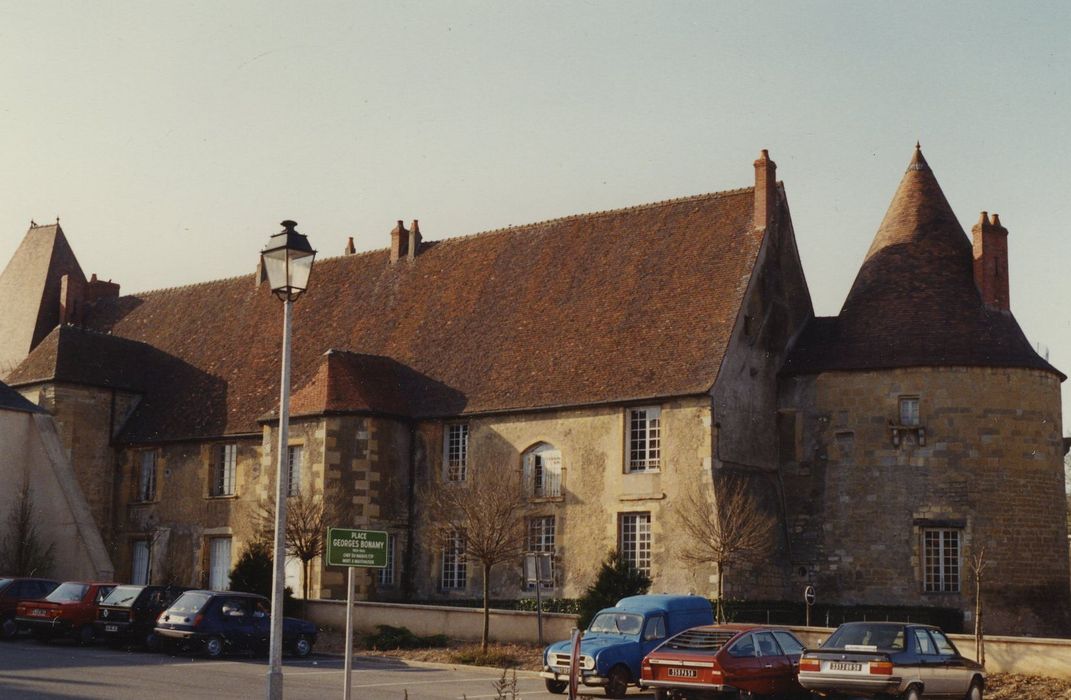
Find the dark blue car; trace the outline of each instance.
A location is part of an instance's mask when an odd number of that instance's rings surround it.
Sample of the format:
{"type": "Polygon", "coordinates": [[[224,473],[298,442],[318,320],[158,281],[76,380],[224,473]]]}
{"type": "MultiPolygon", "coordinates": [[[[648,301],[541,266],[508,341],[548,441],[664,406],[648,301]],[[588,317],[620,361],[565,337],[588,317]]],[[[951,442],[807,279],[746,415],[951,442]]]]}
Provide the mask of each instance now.
{"type": "MultiPolygon", "coordinates": [[[[202,651],[207,656],[214,658],[226,652],[245,650],[258,654],[267,653],[270,641],[270,602],[262,596],[248,593],[195,590],[185,592],[159,617],[155,629],[163,647],[202,651]]],[[[294,618],[283,618],[283,648],[297,657],[307,656],[312,650],[318,631],[314,623],[294,618]]]]}

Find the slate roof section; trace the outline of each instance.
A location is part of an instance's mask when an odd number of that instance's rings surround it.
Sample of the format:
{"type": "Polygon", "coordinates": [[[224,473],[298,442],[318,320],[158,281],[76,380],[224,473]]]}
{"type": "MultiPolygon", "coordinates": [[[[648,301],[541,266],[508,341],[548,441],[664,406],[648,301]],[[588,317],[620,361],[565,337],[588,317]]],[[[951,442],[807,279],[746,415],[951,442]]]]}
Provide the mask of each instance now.
{"type": "Polygon", "coordinates": [[[61,281],[63,275],[69,274],[79,282],[85,282],[85,276],[60,226],[56,224],[42,226],[32,225],[0,276],[0,296],[4,301],[3,313],[0,313],[0,338],[5,339],[0,345],[0,377],[6,375],[38,343],[58,324],[61,281]]]}
{"type": "Polygon", "coordinates": [[[44,413],[47,412],[24,397],[14,389],[0,381],[0,411],[9,410],[30,413],[44,413]]]}
{"type": "Polygon", "coordinates": [[[808,374],[831,370],[862,370],[920,366],[969,366],[1024,367],[1060,373],[1034,351],[1011,312],[986,308],[974,280],[972,245],[955,216],[921,150],[917,148],[837,318],[816,318],[807,326],[785,364],[785,374],[808,374]]]}
{"type": "Polygon", "coordinates": [[[6,379],[12,385],[23,385],[47,382],[67,383],[143,392],[154,374],[154,351],[150,346],[115,336],[69,325],[57,326],[6,379]]]}
{"type": "MultiPolygon", "coordinates": [[[[390,265],[388,249],[317,261],[309,290],[294,306],[292,383],[295,398],[335,409],[368,407],[428,417],[598,404],[704,393],[712,388],[763,238],[752,229],[754,189],[749,188],[571,217],[424,244],[417,259],[390,265]],[[354,378],[383,372],[388,376],[380,387],[356,391],[354,378]],[[306,387],[325,371],[339,383],[328,392],[306,387]],[[346,360],[323,362],[330,349],[354,353],[346,360]],[[387,397],[384,387],[394,380],[404,397],[387,397]]],[[[259,419],[275,410],[278,398],[282,306],[252,275],[95,302],[86,319],[97,330],[146,344],[188,371],[153,378],[152,398],[139,407],[123,437],[131,443],[256,432],[259,419]],[[169,410],[148,410],[154,403],[169,410]]]]}

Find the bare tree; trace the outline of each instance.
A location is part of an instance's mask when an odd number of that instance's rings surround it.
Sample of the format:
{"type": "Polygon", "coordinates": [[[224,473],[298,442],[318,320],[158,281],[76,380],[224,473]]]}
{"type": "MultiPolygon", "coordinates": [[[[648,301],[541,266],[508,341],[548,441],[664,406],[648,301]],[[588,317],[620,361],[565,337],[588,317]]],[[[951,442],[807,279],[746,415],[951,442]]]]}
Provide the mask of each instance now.
{"type": "Polygon", "coordinates": [[[33,497],[28,475],[24,475],[22,483],[14,497],[11,510],[7,518],[7,530],[0,545],[0,571],[14,576],[42,576],[48,573],[53,564],[54,543],[45,544],[38,531],[33,505],[33,497]]]}
{"type": "MultiPolygon", "coordinates": [[[[313,495],[306,490],[302,490],[295,495],[288,497],[284,540],[287,555],[299,559],[302,563],[303,582],[302,580],[303,599],[307,602],[309,595],[312,561],[325,553],[327,528],[340,525],[339,518],[342,510],[333,502],[327,501],[320,495],[313,495]]],[[[260,536],[271,542],[275,524],[275,502],[265,501],[260,504],[258,515],[260,536]]]]}
{"type": "Polygon", "coordinates": [[[975,594],[975,627],[974,631],[975,641],[975,654],[977,662],[984,667],[985,663],[984,636],[983,614],[984,610],[982,592],[982,587],[984,579],[984,572],[989,565],[984,546],[981,546],[967,557],[967,561],[971,576],[974,582],[975,594]]]}
{"type": "Polygon", "coordinates": [[[479,562],[483,576],[483,623],[481,650],[486,653],[489,636],[490,576],[492,568],[498,564],[519,559],[525,548],[525,535],[524,512],[526,505],[521,486],[520,471],[497,463],[469,469],[465,481],[429,484],[422,491],[428,522],[433,524],[435,541],[441,546],[450,546],[458,535],[464,538],[466,559],[479,562]]]}
{"type": "Polygon", "coordinates": [[[720,623],[725,621],[723,601],[724,573],[727,567],[766,552],[772,545],[775,532],[776,519],[757,502],[748,488],[748,479],[737,475],[722,475],[714,478],[713,483],[698,479],[682,484],[682,491],[676,502],[676,519],[690,544],[682,551],[681,558],[693,564],[715,564],[717,571],[717,618],[720,623]]]}

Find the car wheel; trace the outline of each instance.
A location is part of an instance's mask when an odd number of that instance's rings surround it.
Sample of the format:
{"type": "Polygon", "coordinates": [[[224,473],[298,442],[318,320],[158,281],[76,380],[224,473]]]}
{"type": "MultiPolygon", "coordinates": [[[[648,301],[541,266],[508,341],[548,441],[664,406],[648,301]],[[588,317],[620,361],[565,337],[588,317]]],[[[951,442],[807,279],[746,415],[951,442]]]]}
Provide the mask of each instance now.
{"type": "Polygon", "coordinates": [[[660,688],[654,690],[654,696],[655,700],[669,700],[670,696],[669,691],[665,689],[660,688]]]}
{"type": "Polygon", "coordinates": [[[608,698],[624,698],[627,692],[630,674],[626,667],[619,665],[613,667],[610,671],[605,691],[608,698]]]}
{"type": "Polygon", "coordinates": [[[545,679],[545,684],[547,691],[553,694],[564,694],[568,687],[568,683],[564,681],[549,679],[545,679]]]}
{"type": "Polygon", "coordinates": [[[211,636],[204,641],[204,654],[210,658],[217,658],[221,656],[223,651],[223,640],[217,636],[211,636]]]}
{"type": "Polygon", "coordinates": [[[907,689],[901,697],[901,700],[922,700],[921,694],[917,686],[912,686],[907,689]]]}
{"type": "Polygon", "coordinates": [[[972,682],[966,696],[966,700],[983,700],[983,687],[981,682],[977,679],[972,682]]]}
{"type": "Polygon", "coordinates": [[[150,652],[156,652],[160,651],[162,646],[160,638],[153,632],[148,632],[143,640],[143,644],[146,650],[150,652]]]}
{"type": "Polygon", "coordinates": [[[307,635],[299,635],[295,640],[291,646],[291,651],[293,655],[299,658],[305,658],[311,653],[313,644],[307,635]]]}
{"type": "Polygon", "coordinates": [[[76,632],[75,637],[79,644],[85,646],[92,644],[95,639],[95,631],[93,625],[82,625],[76,632]]]}
{"type": "Polygon", "coordinates": [[[8,639],[12,639],[17,635],[18,629],[17,623],[12,619],[9,618],[4,620],[0,626],[0,638],[7,640],[8,639]]]}

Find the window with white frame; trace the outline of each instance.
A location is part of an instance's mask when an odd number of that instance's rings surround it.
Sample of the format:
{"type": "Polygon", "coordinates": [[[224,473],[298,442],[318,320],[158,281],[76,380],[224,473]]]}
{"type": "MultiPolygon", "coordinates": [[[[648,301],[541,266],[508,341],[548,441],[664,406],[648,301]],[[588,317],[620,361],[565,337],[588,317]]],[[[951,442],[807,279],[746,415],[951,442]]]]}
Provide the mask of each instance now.
{"type": "Polygon", "coordinates": [[[463,590],[467,584],[467,564],[465,554],[465,538],[463,534],[454,531],[442,548],[442,565],[440,586],[444,590],[463,590]]]}
{"type": "MultiPolygon", "coordinates": [[[[555,557],[555,543],[556,537],[554,516],[538,516],[527,519],[527,537],[526,548],[528,552],[550,554],[551,582],[556,581],[557,575],[555,557]]],[[[553,583],[547,583],[544,587],[553,586],[553,583]]],[[[534,584],[528,584],[529,588],[534,588],[534,584]]]]}
{"type": "Polygon", "coordinates": [[[536,498],[561,496],[562,457],[560,452],[547,443],[540,443],[523,454],[523,462],[525,493],[530,497],[536,498]]]}
{"type": "Polygon", "coordinates": [[[920,426],[919,397],[901,397],[899,401],[900,425],[907,426],[920,426]]]}
{"type": "Polygon", "coordinates": [[[149,547],[149,540],[142,539],[136,540],[132,543],[131,584],[140,585],[146,585],[150,583],[149,568],[150,564],[149,547]]]}
{"type": "Polygon", "coordinates": [[[619,517],[619,552],[623,558],[639,571],[649,576],[651,571],[651,516],[648,511],[638,513],[622,513],[619,517]]]}
{"type": "Polygon", "coordinates": [[[210,590],[230,590],[231,547],[232,541],[230,537],[215,537],[208,540],[209,548],[209,577],[208,582],[210,590]]]}
{"type": "Polygon", "coordinates": [[[469,431],[469,427],[467,423],[448,424],[444,437],[444,452],[445,476],[448,481],[465,481],[467,474],[467,462],[469,431]]]}
{"type": "Polygon", "coordinates": [[[292,445],[287,447],[287,496],[294,496],[299,494],[301,490],[302,464],[303,456],[303,445],[292,445]]]}
{"type": "Polygon", "coordinates": [[[388,534],[386,545],[386,566],[378,571],[378,584],[381,586],[393,586],[395,583],[395,560],[396,538],[395,534],[388,534]]]}
{"type": "Polygon", "coordinates": [[[210,493],[213,497],[235,495],[235,481],[236,467],[237,445],[233,444],[226,444],[213,446],[212,465],[212,477],[210,493]]]}
{"type": "Polygon", "coordinates": [[[660,469],[660,407],[640,407],[627,410],[628,425],[627,430],[628,434],[627,455],[627,471],[632,472],[652,471],[660,469]]]}
{"type": "Polygon", "coordinates": [[[156,494],[156,450],[147,450],[140,453],[137,478],[137,483],[136,500],[146,502],[155,500],[156,494]]]}
{"type": "Polygon", "coordinates": [[[952,528],[923,529],[922,534],[924,577],[924,592],[960,592],[960,554],[961,530],[952,528]]]}

